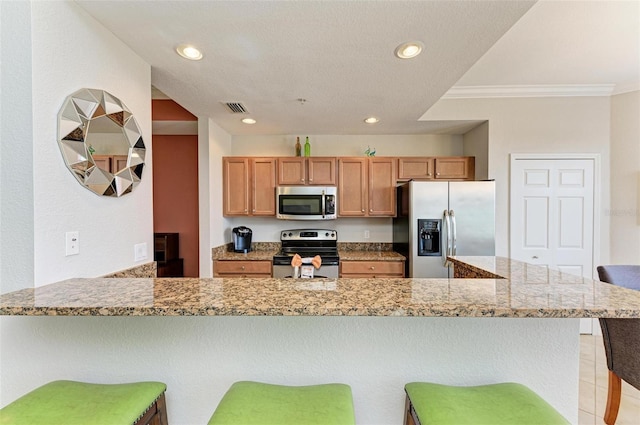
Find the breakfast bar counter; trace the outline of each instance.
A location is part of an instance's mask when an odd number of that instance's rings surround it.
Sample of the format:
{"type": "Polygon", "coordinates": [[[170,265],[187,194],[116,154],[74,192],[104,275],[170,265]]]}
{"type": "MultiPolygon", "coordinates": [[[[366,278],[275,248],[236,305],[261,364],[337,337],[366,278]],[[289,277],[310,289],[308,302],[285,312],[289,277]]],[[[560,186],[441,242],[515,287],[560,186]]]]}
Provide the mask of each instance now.
{"type": "Polygon", "coordinates": [[[358,425],[383,425],[402,422],[405,382],[427,381],[453,385],[474,385],[511,381],[527,385],[555,407],[572,423],[578,423],[579,321],[585,317],[640,318],[640,293],[499,257],[454,257],[456,279],[247,279],[243,278],[197,279],[185,278],[139,279],[117,278],[73,279],[0,296],[0,323],[2,338],[2,400],[5,404],[46,381],[65,379],[109,383],[156,379],[166,383],[169,423],[177,424],[205,423],[229,386],[237,380],[252,380],[289,385],[342,382],[352,387],[358,425]]]}
{"type": "Polygon", "coordinates": [[[0,300],[0,315],[136,316],[411,316],[434,317],[581,318],[615,317],[620,318],[640,318],[640,293],[599,282],[500,257],[453,257],[457,278],[451,279],[342,279],[300,279],[228,278],[210,279],[186,278],[128,279],[124,278],[72,279],[32,289],[26,289],[3,295],[0,300]]]}

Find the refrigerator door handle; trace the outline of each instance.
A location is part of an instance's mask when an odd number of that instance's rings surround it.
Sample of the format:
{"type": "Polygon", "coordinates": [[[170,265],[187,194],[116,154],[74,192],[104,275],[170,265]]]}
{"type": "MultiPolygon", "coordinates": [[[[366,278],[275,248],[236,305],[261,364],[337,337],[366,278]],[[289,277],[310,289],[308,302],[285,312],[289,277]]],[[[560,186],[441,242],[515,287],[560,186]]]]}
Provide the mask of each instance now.
{"type": "Polygon", "coordinates": [[[457,230],[456,221],[455,217],[454,210],[450,210],[449,213],[450,218],[452,226],[452,255],[454,256],[456,255],[457,247],[457,230]]]}
{"type": "Polygon", "coordinates": [[[449,267],[449,262],[447,258],[450,254],[451,246],[451,224],[448,210],[444,210],[444,221],[446,233],[446,244],[444,252],[444,259],[443,263],[445,267],[449,267]]]}

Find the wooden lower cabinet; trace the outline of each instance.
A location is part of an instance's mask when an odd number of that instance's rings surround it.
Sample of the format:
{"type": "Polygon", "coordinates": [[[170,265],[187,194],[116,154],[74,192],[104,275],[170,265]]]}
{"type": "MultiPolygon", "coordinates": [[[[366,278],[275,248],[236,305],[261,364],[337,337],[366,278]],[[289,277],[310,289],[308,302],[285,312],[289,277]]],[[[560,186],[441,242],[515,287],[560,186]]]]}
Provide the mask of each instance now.
{"type": "Polygon", "coordinates": [[[404,265],[403,261],[352,261],[346,260],[344,261],[340,261],[340,277],[347,278],[373,278],[396,277],[400,278],[404,277],[404,265]]]}
{"type": "Polygon", "coordinates": [[[214,260],[213,267],[214,277],[243,277],[270,278],[272,275],[272,262],[267,260],[245,260],[214,260]]]}

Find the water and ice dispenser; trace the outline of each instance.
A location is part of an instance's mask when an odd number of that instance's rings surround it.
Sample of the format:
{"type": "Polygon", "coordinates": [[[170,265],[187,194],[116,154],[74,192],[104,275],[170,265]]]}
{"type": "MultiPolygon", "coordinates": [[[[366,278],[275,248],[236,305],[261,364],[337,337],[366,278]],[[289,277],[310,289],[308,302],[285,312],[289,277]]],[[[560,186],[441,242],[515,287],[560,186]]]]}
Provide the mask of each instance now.
{"type": "Polygon", "coordinates": [[[418,256],[442,256],[441,247],[441,229],[442,219],[418,219],[418,256]]]}

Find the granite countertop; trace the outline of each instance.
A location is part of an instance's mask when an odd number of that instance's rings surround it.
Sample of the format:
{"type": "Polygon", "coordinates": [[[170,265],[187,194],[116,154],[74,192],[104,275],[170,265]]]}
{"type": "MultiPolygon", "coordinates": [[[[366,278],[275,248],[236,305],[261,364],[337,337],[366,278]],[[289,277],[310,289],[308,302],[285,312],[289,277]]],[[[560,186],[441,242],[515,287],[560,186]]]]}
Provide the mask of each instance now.
{"type": "Polygon", "coordinates": [[[339,255],[340,261],[405,261],[405,257],[397,252],[391,251],[350,250],[339,250],[339,255]]]}
{"type": "MultiPolygon", "coordinates": [[[[379,243],[338,243],[338,249],[340,260],[363,261],[405,261],[405,256],[391,250],[391,244],[379,243]]],[[[252,251],[247,253],[234,253],[230,244],[217,247],[212,250],[212,259],[220,261],[246,260],[253,261],[267,260],[271,261],[273,256],[279,252],[280,248],[280,243],[258,242],[252,244],[252,251]]]]}
{"type": "Polygon", "coordinates": [[[548,270],[542,267],[498,257],[455,257],[456,273],[481,277],[498,275],[503,278],[403,279],[275,279],[223,278],[217,279],[179,278],[135,279],[117,278],[71,279],[45,286],[8,293],[0,296],[0,315],[142,316],[186,316],[193,315],[246,316],[250,315],[361,316],[574,318],[601,317],[640,318],[640,291],[633,291],[604,283],[548,270]]]}

